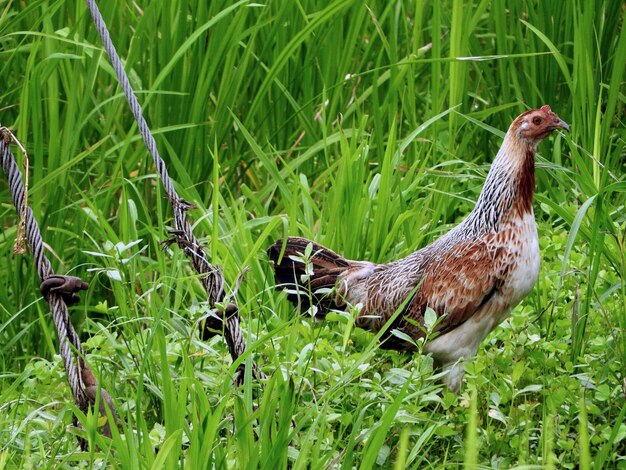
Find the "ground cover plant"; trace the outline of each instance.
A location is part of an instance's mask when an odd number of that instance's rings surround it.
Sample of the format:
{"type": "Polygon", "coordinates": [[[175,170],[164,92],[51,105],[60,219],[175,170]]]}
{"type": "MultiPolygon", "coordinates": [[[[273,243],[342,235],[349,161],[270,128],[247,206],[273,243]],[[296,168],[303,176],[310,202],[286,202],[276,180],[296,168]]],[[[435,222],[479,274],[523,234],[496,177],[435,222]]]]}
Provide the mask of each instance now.
{"type": "Polygon", "coordinates": [[[163,468],[497,468],[626,468],[626,262],[624,80],[626,37],[622,2],[428,2],[347,0],[275,2],[173,0],[169,2],[109,1],[98,3],[180,194],[198,207],[189,213],[231,288],[244,267],[250,267],[236,296],[248,345],[245,361],[255,360],[269,379],[235,388],[231,382],[235,369],[219,336],[205,342],[198,338],[197,320],[208,311],[199,282],[179,249],[162,245],[172,214],[83,2],[37,0],[22,2],[0,0],[0,124],[11,127],[30,152],[31,203],[56,269],[89,279],[91,288],[71,312],[94,372],[113,396],[123,423],[110,441],[97,433],[97,417],[82,416],[83,432],[72,428],[73,406],[47,305],[40,295],[31,257],[13,255],[17,219],[5,181],[0,184],[0,468],[64,467],[163,468]],[[351,258],[385,262],[407,254],[442,235],[470,211],[507,126],[522,110],[547,104],[572,126],[571,134],[551,137],[539,147],[535,206],[542,256],[541,274],[534,290],[486,340],[469,366],[461,395],[443,391],[429,357],[378,350],[374,335],[354,329],[352,315],[330,315],[322,325],[296,315],[283,294],[275,293],[265,250],[275,239],[288,234],[311,237],[351,258]],[[75,434],[86,437],[89,451],[78,451],[75,434]]]}

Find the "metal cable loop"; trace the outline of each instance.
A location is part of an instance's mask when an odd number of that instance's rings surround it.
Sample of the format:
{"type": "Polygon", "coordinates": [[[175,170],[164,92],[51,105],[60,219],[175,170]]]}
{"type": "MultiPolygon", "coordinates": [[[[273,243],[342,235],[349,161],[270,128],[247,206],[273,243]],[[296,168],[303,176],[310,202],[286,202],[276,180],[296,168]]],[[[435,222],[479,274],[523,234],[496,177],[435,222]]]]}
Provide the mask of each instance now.
{"type": "MultiPolygon", "coordinates": [[[[63,361],[71,391],[78,407],[82,410],[86,410],[90,404],[90,400],[87,395],[85,385],[94,386],[95,380],[91,371],[84,361],[84,351],[78,335],[71,322],[67,306],[60,295],[51,292],[48,301],[59,342],[59,352],[63,361]],[[84,377],[89,377],[93,383],[85,384],[84,377]]],[[[0,157],[3,170],[9,182],[9,188],[18,214],[26,213],[26,237],[33,254],[36,269],[41,282],[54,274],[51,264],[44,251],[44,244],[38,224],[30,207],[23,211],[25,189],[22,178],[22,174],[10,149],[10,143],[0,138],[0,157]]]]}

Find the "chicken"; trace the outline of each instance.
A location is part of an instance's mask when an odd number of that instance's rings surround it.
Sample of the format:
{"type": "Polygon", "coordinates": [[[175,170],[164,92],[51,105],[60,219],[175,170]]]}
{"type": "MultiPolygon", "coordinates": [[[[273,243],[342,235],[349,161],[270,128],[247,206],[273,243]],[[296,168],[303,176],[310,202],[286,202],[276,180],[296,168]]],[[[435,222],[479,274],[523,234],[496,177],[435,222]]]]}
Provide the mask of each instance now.
{"type": "Polygon", "coordinates": [[[399,260],[386,264],[349,260],[317,243],[297,236],[277,241],[267,252],[273,264],[277,288],[288,291],[288,298],[302,310],[313,309],[316,319],[322,319],[330,309],[346,310],[350,305],[361,305],[356,321],[356,326],[375,332],[385,329],[381,338],[381,349],[414,350],[417,342],[405,340],[392,330],[397,330],[414,339],[425,338],[424,352],[432,354],[435,364],[448,371],[443,380],[451,391],[459,392],[464,372],[464,363],[475,355],[481,342],[533,288],[538,276],[540,261],[538,238],[533,209],[533,198],[535,186],[535,154],[538,143],[557,129],[569,130],[569,126],[546,106],[525,112],[513,121],[496,156],[474,208],[465,220],[433,243],[399,260]],[[428,308],[433,309],[438,318],[433,331],[427,334],[424,318],[428,308]],[[302,258],[309,244],[310,257],[302,258]]]}

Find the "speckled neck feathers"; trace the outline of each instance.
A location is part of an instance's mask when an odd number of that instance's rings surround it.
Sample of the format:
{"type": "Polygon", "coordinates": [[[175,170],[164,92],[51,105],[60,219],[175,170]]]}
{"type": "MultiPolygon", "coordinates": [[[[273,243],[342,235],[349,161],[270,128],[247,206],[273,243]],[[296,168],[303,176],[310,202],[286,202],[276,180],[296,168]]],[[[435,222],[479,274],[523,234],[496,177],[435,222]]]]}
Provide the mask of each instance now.
{"type": "Polygon", "coordinates": [[[516,138],[513,131],[509,130],[499,151],[495,158],[475,207],[463,224],[473,233],[486,233],[498,229],[501,222],[512,216],[520,217],[527,213],[532,213],[532,209],[535,186],[535,161],[536,145],[523,142],[516,138]]]}

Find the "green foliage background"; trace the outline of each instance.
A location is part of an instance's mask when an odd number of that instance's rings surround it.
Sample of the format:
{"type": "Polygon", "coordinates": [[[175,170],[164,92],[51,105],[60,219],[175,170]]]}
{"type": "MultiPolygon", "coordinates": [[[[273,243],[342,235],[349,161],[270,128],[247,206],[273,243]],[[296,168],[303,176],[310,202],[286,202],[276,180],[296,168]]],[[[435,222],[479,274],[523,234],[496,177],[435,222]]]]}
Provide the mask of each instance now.
{"type": "Polygon", "coordinates": [[[0,189],[0,468],[79,466],[135,468],[340,468],[450,468],[478,463],[483,467],[626,468],[626,264],[624,80],[626,49],[623,2],[385,1],[364,2],[359,0],[98,2],[180,194],[198,206],[190,214],[231,286],[244,266],[251,267],[237,296],[250,354],[270,377],[265,383],[232,388],[233,368],[220,338],[204,343],[197,336],[197,319],[206,312],[201,289],[180,250],[161,248],[172,218],[153,168],[83,2],[0,0],[0,124],[12,127],[31,158],[31,202],[57,271],[80,275],[92,284],[72,314],[100,383],[112,393],[124,424],[111,441],[96,434],[96,419],[83,418],[84,432],[70,427],[73,408],[47,305],[40,297],[32,258],[12,255],[17,219],[5,182],[0,189]],[[380,351],[370,334],[352,329],[351,316],[334,315],[320,326],[295,315],[281,294],[274,293],[265,250],[274,239],[290,233],[315,238],[349,257],[385,262],[407,254],[440,236],[470,211],[505,129],[520,111],[546,104],[573,127],[569,136],[558,135],[539,146],[536,206],[543,266],[537,287],[507,321],[488,337],[469,369],[463,394],[441,392],[428,357],[380,351]],[[91,449],[80,454],[73,433],[85,432],[91,449]]]}

